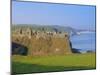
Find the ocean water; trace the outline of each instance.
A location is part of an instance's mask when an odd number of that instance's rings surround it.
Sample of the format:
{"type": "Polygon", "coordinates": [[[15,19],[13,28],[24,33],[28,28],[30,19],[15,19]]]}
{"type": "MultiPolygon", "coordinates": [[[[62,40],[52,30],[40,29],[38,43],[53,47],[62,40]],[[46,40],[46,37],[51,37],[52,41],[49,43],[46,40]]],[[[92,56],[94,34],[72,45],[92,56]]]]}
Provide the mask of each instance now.
{"type": "Polygon", "coordinates": [[[88,32],[86,33],[82,33],[79,35],[74,35],[70,37],[71,43],[72,43],[72,47],[80,50],[81,51],[85,51],[90,50],[95,51],[96,50],[95,43],[96,45],[96,40],[95,35],[96,37],[95,32],[88,32]]]}

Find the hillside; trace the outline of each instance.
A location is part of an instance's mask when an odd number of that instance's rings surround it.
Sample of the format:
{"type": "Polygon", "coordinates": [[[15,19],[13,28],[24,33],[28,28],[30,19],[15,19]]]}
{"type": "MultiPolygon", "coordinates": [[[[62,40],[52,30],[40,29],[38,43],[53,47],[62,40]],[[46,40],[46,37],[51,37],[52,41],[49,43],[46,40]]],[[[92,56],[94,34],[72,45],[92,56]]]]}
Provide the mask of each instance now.
{"type": "Polygon", "coordinates": [[[23,24],[20,24],[16,25],[12,25],[12,31],[18,28],[25,28],[29,27],[33,29],[34,30],[44,31],[42,30],[44,29],[46,31],[52,31],[65,32],[69,33],[69,35],[77,34],[77,30],[73,28],[68,26],[64,26],[52,25],[37,25],[35,24],[31,25],[23,24]]]}

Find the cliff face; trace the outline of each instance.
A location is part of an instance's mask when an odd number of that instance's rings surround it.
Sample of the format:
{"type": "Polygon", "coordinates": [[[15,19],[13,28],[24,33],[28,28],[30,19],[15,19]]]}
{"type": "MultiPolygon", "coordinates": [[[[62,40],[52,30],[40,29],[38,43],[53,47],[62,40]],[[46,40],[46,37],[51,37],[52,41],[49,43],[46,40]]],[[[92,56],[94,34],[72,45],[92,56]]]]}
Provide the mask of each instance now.
{"type": "Polygon", "coordinates": [[[16,43],[14,44],[16,45],[11,45],[13,46],[12,51],[13,54],[19,54],[17,53],[21,54],[25,54],[22,52],[27,51],[27,53],[25,52],[27,55],[57,55],[70,54],[72,53],[69,39],[67,34],[63,33],[47,32],[33,32],[33,31],[29,29],[28,31],[24,31],[24,33],[21,29],[18,33],[18,30],[16,34],[16,32],[14,33],[12,33],[12,44],[16,43]],[[19,46],[14,46],[17,45],[19,46]],[[23,50],[26,49],[28,50],[23,50]],[[26,48],[23,48],[24,47],[26,48]]]}

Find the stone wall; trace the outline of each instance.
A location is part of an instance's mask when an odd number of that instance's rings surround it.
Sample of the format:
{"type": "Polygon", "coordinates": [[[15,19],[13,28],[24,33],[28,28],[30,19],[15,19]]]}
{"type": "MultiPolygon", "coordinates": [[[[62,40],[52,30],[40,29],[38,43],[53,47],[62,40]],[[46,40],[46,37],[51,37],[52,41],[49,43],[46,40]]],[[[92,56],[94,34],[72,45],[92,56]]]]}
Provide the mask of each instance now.
{"type": "MultiPolygon", "coordinates": [[[[64,33],[60,33],[48,32],[50,33],[44,32],[31,32],[33,31],[29,32],[23,34],[19,32],[16,33],[12,33],[12,42],[25,46],[28,50],[27,53],[28,51],[28,55],[57,55],[70,54],[72,53],[71,49],[70,42],[68,35],[64,33]]],[[[22,49],[21,47],[20,49],[22,49]]],[[[14,51],[13,49],[12,51],[14,51]]]]}

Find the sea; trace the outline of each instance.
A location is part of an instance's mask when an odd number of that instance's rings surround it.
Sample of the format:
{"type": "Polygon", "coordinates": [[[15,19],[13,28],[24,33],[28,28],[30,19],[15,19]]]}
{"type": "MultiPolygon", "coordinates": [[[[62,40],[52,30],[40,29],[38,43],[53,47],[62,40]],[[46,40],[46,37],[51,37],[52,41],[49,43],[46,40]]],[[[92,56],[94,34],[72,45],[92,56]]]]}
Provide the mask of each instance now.
{"type": "Polygon", "coordinates": [[[85,32],[81,33],[77,35],[70,36],[70,40],[72,44],[72,48],[79,49],[80,52],[85,52],[89,50],[94,51],[95,53],[96,47],[96,33],[94,32],[85,32]]]}

